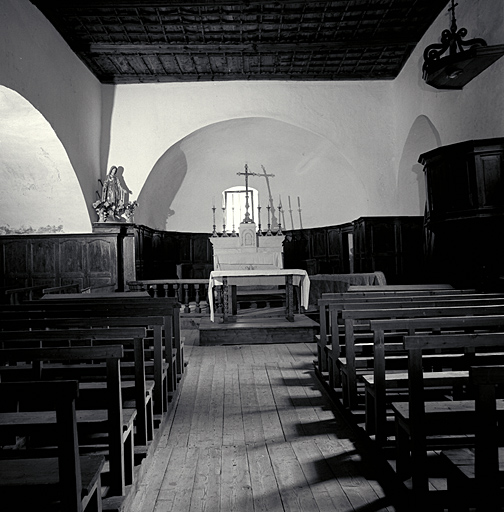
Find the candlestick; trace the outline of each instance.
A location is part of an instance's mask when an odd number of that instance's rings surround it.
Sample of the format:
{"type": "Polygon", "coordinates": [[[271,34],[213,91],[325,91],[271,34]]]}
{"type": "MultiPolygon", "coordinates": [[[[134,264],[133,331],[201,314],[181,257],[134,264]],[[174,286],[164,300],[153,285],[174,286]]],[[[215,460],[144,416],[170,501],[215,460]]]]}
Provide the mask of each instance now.
{"type": "MultiPolygon", "coordinates": [[[[291,225],[291,230],[294,230],[293,217],[293,213],[292,215],[293,210],[292,209],[290,196],[288,196],[289,210],[288,210],[290,215],[291,225]]],[[[284,219],[284,227],[285,225],[285,217],[284,219]]]]}
{"type": "Polygon", "coordinates": [[[228,235],[226,231],[226,208],[224,207],[222,208],[223,214],[223,230],[222,237],[228,237],[228,235]]]}
{"type": "Polygon", "coordinates": [[[261,224],[261,220],[260,215],[261,207],[259,204],[257,208],[258,210],[258,236],[262,236],[261,224]]]}
{"type": "Polygon", "coordinates": [[[269,205],[267,206],[268,214],[268,228],[266,234],[266,236],[272,236],[270,219],[270,214],[271,206],[269,205]]]}
{"type": "Polygon", "coordinates": [[[218,236],[216,230],[216,223],[215,214],[216,208],[214,204],[212,208],[213,212],[213,226],[212,237],[216,237],[218,236]]]}
{"type": "Polygon", "coordinates": [[[279,213],[278,226],[278,230],[276,234],[278,236],[284,235],[283,234],[281,228],[282,209],[281,204],[280,204],[278,208],[279,213]]]}
{"type": "MultiPolygon", "coordinates": [[[[233,227],[232,231],[231,236],[234,237],[238,236],[235,230],[235,220],[234,209],[234,205],[232,208],[232,218],[233,222],[232,227],[233,227]]],[[[234,199],[232,195],[232,204],[234,204],[234,199]]]]}

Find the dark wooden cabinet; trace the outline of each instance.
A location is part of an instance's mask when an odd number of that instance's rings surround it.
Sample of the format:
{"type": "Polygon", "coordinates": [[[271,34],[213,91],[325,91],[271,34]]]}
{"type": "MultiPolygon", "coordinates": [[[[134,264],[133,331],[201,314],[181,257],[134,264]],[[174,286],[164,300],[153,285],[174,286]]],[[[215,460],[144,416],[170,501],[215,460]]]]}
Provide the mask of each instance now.
{"type": "Polygon", "coordinates": [[[504,252],[502,240],[504,233],[504,138],[467,141],[441,147],[423,154],[418,159],[424,166],[427,196],[425,220],[426,232],[426,249],[429,272],[438,279],[443,278],[460,287],[472,287],[488,290],[501,290],[504,271],[504,252]]]}
{"type": "Polygon", "coordinates": [[[403,284],[424,282],[427,277],[424,270],[423,216],[386,216],[382,217],[362,217],[353,222],[354,264],[354,272],[361,273],[380,271],[384,273],[388,284],[403,284]]]}
{"type": "Polygon", "coordinates": [[[438,226],[450,221],[457,221],[470,220],[478,218],[492,218],[504,216],[504,176],[502,172],[504,165],[504,138],[469,141],[441,147],[421,155],[418,160],[424,167],[427,195],[425,218],[427,228],[434,230],[438,226]]]}

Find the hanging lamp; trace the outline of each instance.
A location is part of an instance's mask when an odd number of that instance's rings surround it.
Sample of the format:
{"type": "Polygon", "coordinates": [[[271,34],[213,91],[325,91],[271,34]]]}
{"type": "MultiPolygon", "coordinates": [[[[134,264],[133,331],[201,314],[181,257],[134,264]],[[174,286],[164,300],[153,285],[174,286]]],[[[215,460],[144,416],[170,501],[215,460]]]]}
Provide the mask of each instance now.
{"type": "Polygon", "coordinates": [[[450,29],[443,30],[440,43],[435,43],[428,46],[424,49],[423,79],[430,85],[438,89],[461,89],[468,83],[492,64],[504,54],[504,45],[488,46],[484,39],[478,38],[463,41],[467,34],[467,28],[458,29],[455,16],[455,0],[451,0],[451,7],[447,10],[451,11],[451,22],[450,29]],[[448,50],[448,55],[443,56],[448,50]]]}

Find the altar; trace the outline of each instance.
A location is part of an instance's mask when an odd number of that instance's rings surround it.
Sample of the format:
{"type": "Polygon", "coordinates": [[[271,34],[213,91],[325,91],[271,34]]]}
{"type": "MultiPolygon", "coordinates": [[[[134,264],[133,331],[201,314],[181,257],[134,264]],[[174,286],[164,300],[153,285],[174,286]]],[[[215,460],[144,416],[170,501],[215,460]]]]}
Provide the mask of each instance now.
{"type": "Polygon", "coordinates": [[[214,322],[215,313],[214,294],[214,287],[218,286],[222,287],[221,295],[223,303],[222,311],[223,315],[223,321],[227,322],[230,312],[234,310],[234,306],[230,303],[229,298],[236,295],[229,292],[228,286],[273,285],[280,285],[285,284],[286,288],[286,319],[291,322],[294,321],[294,286],[298,286],[300,291],[299,298],[299,304],[301,308],[307,309],[309,301],[310,281],[306,271],[299,269],[272,269],[270,270],[234,270],[212,271],[210,275],[208,293],[208,301],[210,308],[210,320],[214,322]]]}
{"type": "Polygon", "coordinates": [[[270,270],[283,268],[283,243],[286,236],[276,234],[273,236],[266,236],[258,233],[255,222],[240,223],[238,236],[216,236],[210,237],[210,241],[213,247],[213,256],[214,270],[270,270]]]}
{"type": "Polygon", "coordinates": [[[229,191],[224,192],[222,233],[217,233],[215,215],[217,207],[213,203],[213,231],[209,240],[213,249],[213,259],[214,269],[210,276],[208,294],[212,323],[217,303],[223,314],[223,321],[227,322],[229,316],[236,315],[237,309],[237,286],[244,287],[256,293],[260,291],[268,293],[275,290],[274,294],[283,293],[279,288],[285,284],[286,317],[289,322],[295,321],[293,309],[295,292],[299,309],[308,308],[309,290],[309,279],[306,271],[295,269],[283,270],[283,244],[285,239],[280,223],[282,208],[280,196],[277,210],[278,220],[271,226],[273,203],[271,196],[267,209],[268,224],[266,230],[261,229],[260,205],[254,206],[254,196],[248,186],[249,176],[273,177],[273,174],[267,174],[263,166],[263,174],[251,173],[245,164],[245,172],[236,173],[245,177],[245,189],[233,190],[233,194],[245,194],[235,200],[234,195],[228,198],[229,191]],[[238,230],[235,231],[235,205],[239,205],[238,214],[239,221],[238,230]],[[227,231],[225,226],[229,224],[231,218],[232,231],[227,231]],[[213,289],[220,286],[219,294],[213,289]],[[258,226],[254,221],[257,212],[258,226]],[[240,215],[244,206],[244,218],[240,215]],[[232,215],[228,216],[230,207],[232,215]]]}

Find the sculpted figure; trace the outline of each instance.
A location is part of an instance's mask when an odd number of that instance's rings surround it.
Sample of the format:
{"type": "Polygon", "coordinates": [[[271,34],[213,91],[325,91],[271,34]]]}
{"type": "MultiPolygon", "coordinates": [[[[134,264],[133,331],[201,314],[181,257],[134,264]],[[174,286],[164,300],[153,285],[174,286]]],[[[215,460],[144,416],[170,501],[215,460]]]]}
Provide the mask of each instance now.
{"type": "Polygon", "coordinates": [[[124,206],[125,194],[129,192],[129,190],[124,189],[121,185],[117,176],[117,167],[113,165],[110,169],[106,179],[103,186],[102,193],[102,201],[106,201],[114,205],[119,209],[124,206]]]}

